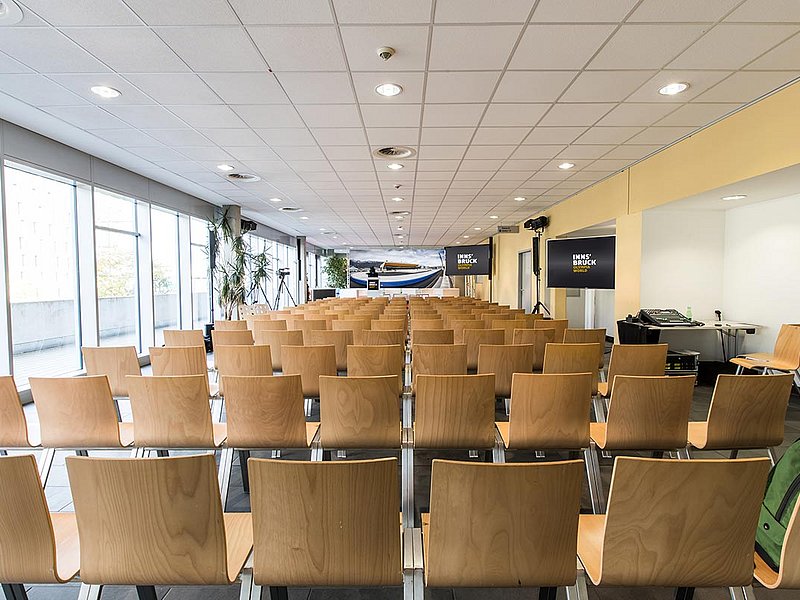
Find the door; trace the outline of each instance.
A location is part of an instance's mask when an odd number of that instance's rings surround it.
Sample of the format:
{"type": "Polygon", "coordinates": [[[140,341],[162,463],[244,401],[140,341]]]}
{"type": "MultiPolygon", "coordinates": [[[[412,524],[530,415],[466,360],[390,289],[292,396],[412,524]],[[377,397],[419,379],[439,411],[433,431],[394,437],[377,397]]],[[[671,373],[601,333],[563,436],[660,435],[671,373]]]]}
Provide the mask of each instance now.
{"type": "Polygon", "coordinates": [[[519,252],[519,259],[518,276],[519,286],[518,307],[523,308],[526,313],[530,313],[532,308],[532,290],[531,286],[532,280],[532,260],[531,251],[519,252]]]}

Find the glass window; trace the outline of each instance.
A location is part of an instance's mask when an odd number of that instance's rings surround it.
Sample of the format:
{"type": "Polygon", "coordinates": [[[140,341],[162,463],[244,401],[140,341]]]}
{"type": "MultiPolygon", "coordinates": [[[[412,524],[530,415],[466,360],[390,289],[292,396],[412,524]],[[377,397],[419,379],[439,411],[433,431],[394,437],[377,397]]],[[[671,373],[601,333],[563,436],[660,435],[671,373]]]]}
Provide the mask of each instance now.
{"type": "Polygon", "coordinates": [[[96,224],[95,232],[100,345],[115,346],[134,346],[141,352],[138,271],[138,238],[136,218],[136,201],[102,190],[95,188],[94,200],[96,224]]]}
{"type": "Polygon", "coordinates": [[[199,329],[210,322],[210,301],[211,303],[209,272],[210,265],[209,258],[209,234],[208,223],[204,220],[194,217],[190,219],[191,264],[192,286],[193,328],[199,329]]]}
{"type": "Polygon", "coordinates": [[[178,265],[178,217],[176,213],[153,207],[151,207],[151,227],[153,278],[155,342],[157,347],[164,344],[163,335],[163,330],[179,328],[180,318],[179,276],[178,265]]]}
{"type": "Polygon", "coordinates": [[[78,326],[78,296],[75,219],[76,187],[74,182],[62,181],[37,172],[7,164],[5,170],[6,213],[8,244],[8,277],[11,308],[13,351],[13,369],[17,385],[24,385],[30,376],[63,374],[80,368],[80,332],[78,326]]]}

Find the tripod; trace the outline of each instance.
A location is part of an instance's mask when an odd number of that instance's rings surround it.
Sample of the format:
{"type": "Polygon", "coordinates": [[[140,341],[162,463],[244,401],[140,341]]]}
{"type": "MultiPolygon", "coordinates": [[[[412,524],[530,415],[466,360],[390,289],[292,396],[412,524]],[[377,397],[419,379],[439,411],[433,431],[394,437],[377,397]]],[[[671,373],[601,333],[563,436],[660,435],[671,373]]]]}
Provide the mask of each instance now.
{"type": "Polygon", "coordinates": [[[277,311],[280,307],[280,300],[282,291],[285,291],[289,298],[293,307],[297,305],[285,281],[286,275],[285,273],[279,273],[279,284],[276,295],[273,305],[277,311]]]}
{"type": "Polygon", "coordinates": [[[546,306],[541,300],[540,294],[541,278],[540,248],[541,236],[541,231],[537,231],[534,249],[534,269],[533,269],[536,281],[536,302],[532,309],[532,313],[541,313],[550,316],[550,312],[546,306]]]}

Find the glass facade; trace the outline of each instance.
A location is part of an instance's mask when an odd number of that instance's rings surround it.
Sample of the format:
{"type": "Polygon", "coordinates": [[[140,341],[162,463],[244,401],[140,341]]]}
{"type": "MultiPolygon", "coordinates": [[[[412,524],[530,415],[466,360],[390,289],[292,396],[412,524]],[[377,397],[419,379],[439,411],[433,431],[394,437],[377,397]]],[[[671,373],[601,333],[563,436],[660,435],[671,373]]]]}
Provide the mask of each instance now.
{"type": "Polygon", "coordinates": [[[154,207],[151,211],[151,219],[153,302],[155,345],[164,345],[163,330],[179,328],[181,320],[179,265],[179,219],[177,213],[154,207]]]}

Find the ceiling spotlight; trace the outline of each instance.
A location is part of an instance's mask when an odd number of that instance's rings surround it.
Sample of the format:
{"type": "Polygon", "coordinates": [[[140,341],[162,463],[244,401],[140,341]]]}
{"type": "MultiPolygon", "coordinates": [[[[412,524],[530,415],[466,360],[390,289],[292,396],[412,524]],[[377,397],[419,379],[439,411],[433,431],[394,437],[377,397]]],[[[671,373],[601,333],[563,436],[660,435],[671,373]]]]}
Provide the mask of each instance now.
{"type": "Polygon", "coordinates": [[[491,215],[489,218],[494,220],[500,218],[496,215],[491,215]]]}
{"type": "Polygon", "coordinates": [[[748,196],[743,194],[738,194],[736,195],[731,195],[722,197],[721,199],[725,201],[733,201],[745,199],[748,196]]]}
{"type": "Polygon", "coordinates": [[[574,163],[566,162],[559,164],[558,167],[559,169],[566,170],[573,168],[575,165],[574,163]]]}
{"type": "Polygon", "coordinates": [[[384,83],[379,85],[375,88],[375,92],[380,95],[386,97],[391,97],[396,96],[403,92],[403,88],[399,84],[393,83],[384,83]]]}
{"type": "Polygon", "coordinates": [[[387,165],[387,169],[388,168],[392,170],[399,170],[405,167],[403,165],[399,163],[391,163],[387,165]]]}
{"type": "Polygon", "coordinates": [[[400,197],[393,197],[392,200],[396,202],[400,202],[404,200],[404,198],[400,197]]]}
{"type": "Polygon", "coordinates": [[[515,197],[514,200],[518,202],[521,202],[526,200],[526,198],[524,197],[515,197]]]}
{"type": "Polygon", "coordinates": [[[663,87],[658,90],[659,94],[667,96],[672,96],[680,93],[684,91],[690,87],[689,83],[681,82],[675,82],[667,85],[663,87]]]}
{"type": "Polygon", "coordinates": [[[397,226],[397,230],[402,231],[403,229],[403,227],[401,226],[397,226]]]}
{"type": "Polygon", "coordinates": [[[216,168],[221,171],[227,172],[232,171],[234,170],[234,166],[227,164],[218,164],[216,168]]]}
{"type": "Polygon", "coordinates": [[[269,199],[270,201],[275,203],[282,202],[282,199],[280,198],[274,197],[269,199]]]}
{"type": "Polygon", "coordinates": [[[476,231],[480,231],[483,229],[480,227],[474,227],[474,230],[476,231]]]}
{"type": "Polygon", "coordinates": [[[11,0],[0,0],[0,26],[7,26],[14,25],[22,21],[23,17],[22,11],[16,3],[11,0]]]}
{"type": "Polygon", "coordinates": [[[463,235],[463,238],[467,239],[471,236],[468,235],[463,235]]]}
{"type": "Polygon", "coordinates": [[[320,231],[326,231],[326,228],[324,227],[319,228],[320,231]]]}
{"type": "Polygon", "coordinates": [[[302,220],[307,220],[310,218],[307,216],[300,216],[302,217],[298,217],[302,220]]]}
{"type": "Polygon", "coordinates": [[[90,88],[91,92],[105,99],[111,99],[119,97],[122,93],[117,90],[107,86],[94,86],[90,88]]]}
{"type": "Polygon", "coordinates": [[[396,215],[395,218],[397,220],[404,220],[404,216],[400,215],[396,215]]]}

